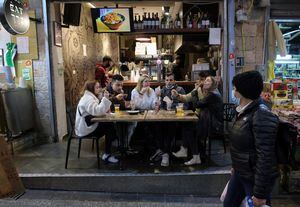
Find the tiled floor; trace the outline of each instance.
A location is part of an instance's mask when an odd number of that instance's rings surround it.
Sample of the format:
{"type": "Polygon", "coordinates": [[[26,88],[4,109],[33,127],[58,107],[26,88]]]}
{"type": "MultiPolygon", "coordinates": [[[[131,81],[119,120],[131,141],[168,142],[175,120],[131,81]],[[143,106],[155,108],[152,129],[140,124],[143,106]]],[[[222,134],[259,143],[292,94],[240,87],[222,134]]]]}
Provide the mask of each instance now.
{"type": "MultiPolygon", "coordinates": [[[[82,143],[81,156],[79,160],[77,157],[77,151],[78,143],[76,139],[72,142],[69,160],[68,169],[64,169],[67,142],[47,144],[33,147],[16,153],[13,158],[20,173],[100,173],[98,172],[105,173],[117,172],[124,173],[128,172],[133,173],[149,173],[172,172],[194,172],[206,170],[210,171],[219,170],[228,170],[230,167],[230,157],[229,153],[224,154],[221,145],[216,141],[213,146],[212,158],[211,162],[193,167],[187,167],[183,165],[184,160],[182,159],[171,158],[171,162],[169,167],[160,167],[160,163],[150,164],[148,157],[141,154],[127,156],[124,160],[124,170],[120,170],[119,165],[105,165],[101,160],[101,165],[100,169],[97,169],[96,158],[96,152],[91,149],[92,144],[90,140],[84,140],[82,143]]],[[[99,145],[103,147],[103,143],[99,145]]]]}

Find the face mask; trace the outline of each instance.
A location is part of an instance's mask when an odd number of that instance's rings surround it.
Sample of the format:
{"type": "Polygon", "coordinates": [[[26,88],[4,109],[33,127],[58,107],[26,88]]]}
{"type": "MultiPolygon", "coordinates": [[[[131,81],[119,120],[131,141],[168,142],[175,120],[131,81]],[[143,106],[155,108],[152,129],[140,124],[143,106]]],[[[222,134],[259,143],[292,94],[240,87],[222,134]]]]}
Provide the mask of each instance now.
{"type": "Polygon", "coordinates": [[[240,98],[235,97],[234,93],[235,95],[234,91],[236,90],[232,90],[232,95],[231,93],[232,97],[232,101],[234,104],[239,105],[240,103],[240,98]]]}

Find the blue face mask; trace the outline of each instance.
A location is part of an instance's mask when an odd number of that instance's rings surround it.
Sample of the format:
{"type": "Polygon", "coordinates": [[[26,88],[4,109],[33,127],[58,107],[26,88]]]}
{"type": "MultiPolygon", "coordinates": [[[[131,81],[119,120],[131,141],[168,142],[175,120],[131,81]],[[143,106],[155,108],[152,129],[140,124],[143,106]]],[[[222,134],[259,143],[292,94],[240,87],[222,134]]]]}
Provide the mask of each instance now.
{"type": "Polygon", "coordinates": [[[231,93],[232,98],[231,98],[233,103],[237,105],[241,104],[240,103],[240,98],[235,97],[234,92],[236,90],[232,90],[232,95],[231,93]]]}

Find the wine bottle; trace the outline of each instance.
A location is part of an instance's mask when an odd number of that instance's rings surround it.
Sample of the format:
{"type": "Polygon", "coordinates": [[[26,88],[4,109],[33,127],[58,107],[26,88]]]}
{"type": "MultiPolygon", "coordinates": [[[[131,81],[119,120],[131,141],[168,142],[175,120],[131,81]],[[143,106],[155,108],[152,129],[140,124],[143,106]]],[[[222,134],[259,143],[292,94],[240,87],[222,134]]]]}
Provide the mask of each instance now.
{"type": "Polygon", "coordinates": [[[192,23],[192,28],[195,29],[197,28],[197,22],[198,18],[197,14],[194,14],[194,15],[192,23]]]}
{"type": "Polygon", "coordinates": [[[201,29],[202,25],[202,17],[201,12],[198,12],[197,28],[200,29],[201,29]]]}
{"type": "Polygon", "coordinates": [[[147,14],[148,13],[144,12],[143,21],[143,29],[146,29],[147,27],[147,23],[148,25],[147,20],[147,14]]]}
{"type": "Polygon", "coordinates": [[[206,28],[210,28],[210,21],[208,16],[207,14],[206,23],[206,28]]]}
{"type": "Polygon", "coordinates": [[[176,16],[175,23],[174,27],[177,28],[181,28],[181,21],[179,15],[179,13],[177,13],[176,16]]]}
{"type": "Polygon", "coordinates": [[[135,15],[134,20],[134,28],[135,30],[139,28],[138,27],[137,15],[135,15]]]}
{"type": "Polygon", "coordinates": [[[138,29],[143,29],[143,22],[140,15],[138,17],[138,29]]]}
{"type": "Polygon", "coordinates": [[[189,17],[188,27],[190,30],[193,26],[193,23],[192,14],[191,11],[189,17]]]}
{"type": "Polygon", "coordinates": [[[162,15],[161,22],[161,29],[165,29],[165,17],[166,16],[162,15]]]}
{"type": "Polygon", "coordinates": [[[148,12],[148,19],[147,17],[148,20],[147,29],[151,29],[151,19],[150,12],[148,12]]]}
{"type": "Polygon", "coordinates": [[[205,13],[202,19],[202,28],[205,29],[206,27],[206,22],[207,14],[205,13]]]}
{"type": "Polygon", "coordinates": [[[156,22],[154,12],[152,13],[151,24],[151,28],[154,29],[155,29],[156,25],[156,22]]]}
{"type": "Polygon", "coordinates": [[[155,24],[156,29],[159,29],[160,27],[160,20],[158,14],[159,13],[156,13],[155,24]]]}

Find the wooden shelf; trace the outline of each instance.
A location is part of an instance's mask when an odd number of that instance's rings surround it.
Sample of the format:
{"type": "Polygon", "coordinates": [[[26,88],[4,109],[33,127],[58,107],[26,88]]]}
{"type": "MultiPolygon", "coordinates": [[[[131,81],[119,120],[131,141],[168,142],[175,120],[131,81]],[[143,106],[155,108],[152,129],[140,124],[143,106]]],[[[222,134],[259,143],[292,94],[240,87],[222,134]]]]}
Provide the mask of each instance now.
{"type": "Polygon", "coordinates": [[[150,30],[148,29],[144,29],[134,30],[133,32],[127,33],[122,34],[124,35],[128,35],[145,34],[158,34],[156,35],[163,34],[198,34],[208,35],[209,33],[209,29],[188,29],[184,28],[186,29],[154,29],[150,30]]]}

